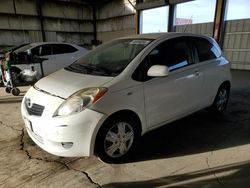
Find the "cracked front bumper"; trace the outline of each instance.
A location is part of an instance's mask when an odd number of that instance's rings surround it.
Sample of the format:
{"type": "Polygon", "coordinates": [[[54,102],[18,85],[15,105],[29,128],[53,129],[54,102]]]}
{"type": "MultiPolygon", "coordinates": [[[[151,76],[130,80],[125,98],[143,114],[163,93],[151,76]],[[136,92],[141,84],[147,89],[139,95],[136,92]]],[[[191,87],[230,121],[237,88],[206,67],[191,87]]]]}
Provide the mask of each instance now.
{"type": "Polygon", "coordinates": [[[53,117],[53,115],[56,110],[64,100],[57,97],[51,96],[31,88],[26,94],[22,102],[21,110],[23,119],[28,133],[32,140],[39,146],[46,151],[50,153],[55,155],[67,157],[84,156],[89,156],[93,154],[94,148],[95,137],[97,133],[98,128],[104,118],[104,115],[98,112],[94,111],[90,109],[86,109],[79,113],[73,115],[62,117],[53,117]],[[25,105],[25,99],[29,98],[31,104],[38,104],[44,106],[44,110],[41,116],[32,115],[27,111],[27,107],[25,105]]]}

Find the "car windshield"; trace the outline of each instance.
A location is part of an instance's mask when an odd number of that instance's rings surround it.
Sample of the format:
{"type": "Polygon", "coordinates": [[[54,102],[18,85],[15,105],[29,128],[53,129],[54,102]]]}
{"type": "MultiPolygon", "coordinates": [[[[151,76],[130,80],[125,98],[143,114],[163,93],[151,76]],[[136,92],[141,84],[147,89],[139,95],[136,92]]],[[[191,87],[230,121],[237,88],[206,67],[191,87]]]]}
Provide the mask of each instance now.
{"type": "Polygon", "coordinates": [[[69,66],[64,69],[79,73],[95,75],[108,76],[112,76],[112,77],[116,76],[122,72],[131,61],[135,58],[137,54],[149,44],[153,40],[149,39],[118,39],[100,46],[87,54],[69,66]]]}

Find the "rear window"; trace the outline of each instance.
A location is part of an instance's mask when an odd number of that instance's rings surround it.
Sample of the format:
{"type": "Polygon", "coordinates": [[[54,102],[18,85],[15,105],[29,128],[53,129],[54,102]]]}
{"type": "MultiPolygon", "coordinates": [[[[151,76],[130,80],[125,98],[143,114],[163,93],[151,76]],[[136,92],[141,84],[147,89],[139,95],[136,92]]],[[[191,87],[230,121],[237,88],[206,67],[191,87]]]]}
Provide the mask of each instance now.
{"type": "Polygon", "coordinates": [[[72,53],[78,50],[74,47],[70,45],[66,44],[52,44],[53,50],[53,54],[59,54],[72,53]]]}
{"type": "Polygon", "coordinates": [[[214,59],[220,56],[221,53],[217,46],[213,45],[212,43],[207,40],[203,38],[195,38],[194,41],[195,45],[197,49],[199,60],[201,62],[209,60],[214,59]]]}

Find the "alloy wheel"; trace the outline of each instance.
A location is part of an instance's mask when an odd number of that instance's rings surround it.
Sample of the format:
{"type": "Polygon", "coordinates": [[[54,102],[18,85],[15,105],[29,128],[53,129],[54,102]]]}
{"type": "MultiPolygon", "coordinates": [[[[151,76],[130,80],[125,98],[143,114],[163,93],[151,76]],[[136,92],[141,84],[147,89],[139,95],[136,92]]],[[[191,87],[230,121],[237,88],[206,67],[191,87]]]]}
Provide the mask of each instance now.
{"type": "Polygon", "coordinates": [[[133,143],[134,139],[134,131],[132,127],[129,123],[125,122],[118,122],[118,123],[111,127],[108,131],[105,137],[104,142],[104,150],[108,156],[114,158],[118,158],[126,154],[130,149],[133,143]]]}
{"type": "Polygon", "coordinates": [[[228,93],[226,89],[224,88],[223,88],[219,91],[217,100],[216,105],[218,111],[221,112],[225,109],[228,99],[228,93]]]}

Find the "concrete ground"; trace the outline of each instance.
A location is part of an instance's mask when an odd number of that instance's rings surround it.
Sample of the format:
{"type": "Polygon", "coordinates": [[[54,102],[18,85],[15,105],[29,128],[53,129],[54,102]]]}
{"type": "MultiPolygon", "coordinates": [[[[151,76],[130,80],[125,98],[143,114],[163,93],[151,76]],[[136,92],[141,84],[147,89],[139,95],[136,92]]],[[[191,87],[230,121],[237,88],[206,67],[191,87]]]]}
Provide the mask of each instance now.
{"type": "Polygon", "coordinates": [[[105,187],[109,188],[114,187],[130,187],[134,188],[145,187],[211,188],[220,187],[234,188],[236,187],[241,188],[250,187],[250,75],[250,71],[233,71],[233,85],[231,93],[230,102],[224,116],[218,117],[214,117],[205,110],[199,112],[162,128],[156,130],[147,134],[143,137],[135,155],[127,162],[122,164],[107,164],[102,162],[95,157],[85,158],[64,158],[53,156],[45,152],[34,144],[32,140],[28,137],[20,114],[20,104],[27,87],[21,87],[22,93],[18,98],[5,93],[4,88],[0,88],[0,187],[105,187]]]}

